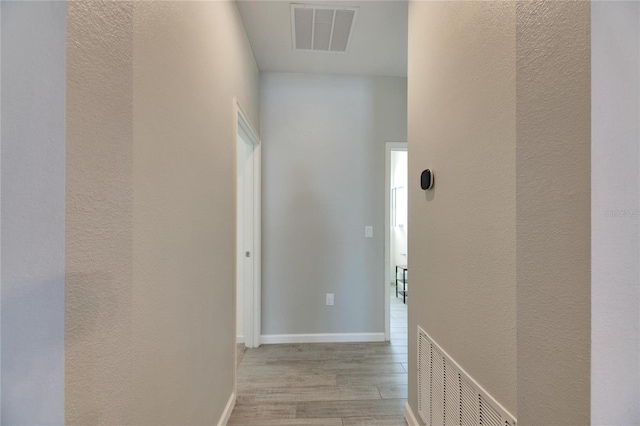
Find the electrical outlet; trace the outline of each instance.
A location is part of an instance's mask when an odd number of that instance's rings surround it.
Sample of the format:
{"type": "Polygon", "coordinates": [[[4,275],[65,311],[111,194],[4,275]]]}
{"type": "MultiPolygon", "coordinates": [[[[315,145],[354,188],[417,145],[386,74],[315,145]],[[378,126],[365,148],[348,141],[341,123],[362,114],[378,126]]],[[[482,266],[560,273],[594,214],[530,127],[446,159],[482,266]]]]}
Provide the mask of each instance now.
{"type": "Polygon", "coordinates": [[[368,238],[372,238],[373,236],[373,226],[365,226],[365,237],[368,238]]]}
{"type": "Polygon", "coordinates": [[[333,306],[334,304],[334,294],[332,293],[327,293],[326,296],[326,305],[329,306],[333,306]]]}

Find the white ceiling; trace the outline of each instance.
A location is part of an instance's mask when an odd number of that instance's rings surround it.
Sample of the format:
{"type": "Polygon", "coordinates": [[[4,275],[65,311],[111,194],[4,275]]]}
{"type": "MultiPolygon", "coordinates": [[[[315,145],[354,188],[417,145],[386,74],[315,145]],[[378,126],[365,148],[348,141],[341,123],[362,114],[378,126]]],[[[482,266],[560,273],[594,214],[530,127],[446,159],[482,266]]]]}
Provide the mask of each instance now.
{"type": "Polygon", "coordinates": [[[256,59],[259,69],[264,72],[322,73],[331,74],[391,76],[407,76],[407,2],[403,0],[387,1],[275,1],[265,0],[259,1],[237,0],[238,7],[256,59]],[[293,51],[291,29],[290,3],[333,5],[359,8],[348,53],[334,53],[299,51],[293,51]]]}

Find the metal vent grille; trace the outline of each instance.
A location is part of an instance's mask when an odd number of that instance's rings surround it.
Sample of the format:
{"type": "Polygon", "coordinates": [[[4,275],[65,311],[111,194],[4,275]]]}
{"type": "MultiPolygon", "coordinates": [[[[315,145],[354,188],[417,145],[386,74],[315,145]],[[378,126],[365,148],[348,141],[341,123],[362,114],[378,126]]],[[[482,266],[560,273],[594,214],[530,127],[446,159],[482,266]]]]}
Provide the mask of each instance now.
{"type": "Polygon", "coordinates": [[[428,425],[439,426],[443,425],[476,426],[516,426],[516,419],[488,394],[444,351],[438,346],[422,328],[418,327],[418,412],[423,421],[428,425]]]}
{"type": "Polygon", "coordinates": [[[430,416],[430,410],[424,410],[423,407],[430,407],[431,403],[432,373],[431,356],[432,358],[431,346],[427,340],[419,338],[418,343],[418,406],[419,412],[424,421],[427,421],[424,416],[423,412],[427,412],[430,416]]]}
{"type": "Polygon", "coordinates": [[[293,49],[298,50],[334,53],[346,53],[350,44],[352,32],[357,15],[358,8],[340,7],[333,7],[299,4],[291,4],[291,14],[293,49]]]}
{"type": "Polygon", "coordinates": [[[479,400],[478,395],[473,386],[461,378],[460,382],[461,404],[461,426],[475,426],[480,424],[479,415],[479,400]]]}

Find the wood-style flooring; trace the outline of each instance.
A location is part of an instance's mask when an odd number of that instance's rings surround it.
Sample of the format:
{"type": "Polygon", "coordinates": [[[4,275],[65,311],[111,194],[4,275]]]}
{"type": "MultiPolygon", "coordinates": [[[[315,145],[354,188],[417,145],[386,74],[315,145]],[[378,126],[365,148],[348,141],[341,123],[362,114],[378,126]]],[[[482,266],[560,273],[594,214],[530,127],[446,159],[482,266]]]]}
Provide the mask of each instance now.
{"type": "Polygon", "coordinates": [[[403,414],[407,396],[407,312],[401,298],[395,299],[395,287],[391,289],[391,342],[379,343],[336,343],[264,345],[259,348],[239,351],[238,360],[238,393],[236,405],[228,424],[232,426],[311,425],[336,426],[406,426],[403,414]]]}

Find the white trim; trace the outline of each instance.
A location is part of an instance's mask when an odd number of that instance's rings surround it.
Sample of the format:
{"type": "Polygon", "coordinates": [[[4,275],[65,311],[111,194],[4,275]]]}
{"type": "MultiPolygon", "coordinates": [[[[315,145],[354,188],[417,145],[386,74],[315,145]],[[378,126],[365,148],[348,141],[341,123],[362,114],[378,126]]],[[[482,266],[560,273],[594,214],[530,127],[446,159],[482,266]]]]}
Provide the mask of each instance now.
{"type": "Polygon", "coordinates": [[[384,270],[384,294],[385,300],[384,304],[385,320],[385,340],[390,341],[390,284],[389,280],[390,276],[390,246],[391,242],[390,229],[390,210],[391,162],[391,151],[408,151],[407,142],[386,142],[385,145],[385,229],[384,252],[384,259],[385,263],[384,270]]]}
{"type": "Polygon", "coordinates": [[[385,341],[384,333],[320,333],[318,334],[291,334],[269,335],[262,335],[260,340],[261,344],[276,344],[299,343],[335,343],[339,342],[343,343],[348,342],[380,342],[385,341]]]}
{"type": "MultiPolygon", "coordinates": [[[[2,291],[2,282],[1,277],[0,279],[0,317],[1,319],[2,291]]],[[[0,419],[2,419],[2,398],[1,385],[0,388],[0,419]]],[[[1,94],[1,80],[2,82],[1,73],[1,53],[0,55],[0,100],[2,99],[1,94]]],[[[0,166],[1,164],[2,140],[0,136],[0,166]]],[[[0,355],[2,352],[1,335],[2,333],[0,331],[0,355]]],[[[0,134],[2,134],[1,130],[2,128],[1,122],[1,118],[2,114],[0,114],[0,134]]],[[[0,206],[2,201],[1,192],[1,183],[0,186],[0,206]]],[[[0,259],[2,259],[1,252],[1,237],[0,240],[0,259]]],[[[0,383],[2,383],[1,376],[2,378],[1,371],[2,369],[0,367],[0,383]]],[[[2,7],[0,7],[0,22],[2,22],[1,17],[1,13],[2,7]]],[[[1,224],[1,212],[0,215],[0,231],[2,227],[1,224]]],[[[1,45],[1,30],[0,32],[0,47],[1,45]]],[[[1,181],[1,167],[0,169],[0,183],[1,181]]],[[[1,260],[0,262],[0,271],[1,273],[1,260]]],[[[65,138],[66,136],[66,128],[65,130],[65,138]]],[[[0,322],[0,330],[1,328],[1,320],[0,322]]],[[[66,94],[65,96],[65,103],[66,101],[66,94]]],[[[0,273],[0,277],[3,275],[0,273]]],[[[64,311],[64,305],[63,307],[63,313],[64,311]]],[[[63,356],[63,361],[65,359],[63,356]]],[[[64,340],[62,343],[64,344],[64,340]]],[[[66,377],[66,375],[62,378],[66,377]]],[[[66,168],[66,162],[65,165],[66,168]]],[[[65,180],[66,183],[66,177],[65,180]]]]}
{"type": "Polygon", "coordinates": [[[253,259],[254,263],[254,280],[253,303],[253,345],[250,347],[257,347],[260,345],[261,328],[261,254],[261,237],[262,233],[261,226],[262,225],[261,204],[262,198],[261,193],[262,171],[261,173],[262,153],[262,145],[260,139],[257,139],[254,150],[254,212],[256,213],[254,217],[254,255],[253,259]]]}
{"type": "MultiPolygon", "coordinates": [[[[232,368],[232,396],[234,400],[233,404],[235,405],[235,395],[238,391],[237,380],[238,361],[237,346],[237,342],[234,342],[232,352],[233,353],[232,360],[233,363],[232,368]]],[[[235,327],[236,318],[234,311],[234,329],[235,327]]],[[[224,418],[225,413],[223,413],[223,416],[220,421],[224,418]]],[[[227,418],[225,421],[229,420],[227,418]]],[[[235,299],[235,293],[234,296],[235,299]]],[[[234,303],[235,306],[235,300],[234,303]]],[[[225,410],[226,413],[226,407],[225,410]]]]}
{"type": "MultiPolygon", "coordinates": [[[[238,282],[238,267],[239,257],[238,241],[235,242],[234,270],[233,315],[235,341],[232,350],[233,391],[230,400],[220,424],[225,425],[233,409],[237,392],[237,343],[242,343],[249,347],[258,347],[260,343],[261,323],[261,275],[260,271],[261,265],[261,139],[244,112],[238,100],[233,98],[234,137],[237,156],[238,151],[239,133],[243,139],[253,145],[254,207],[254,237],[253,258],[254,264],[252,294],[243,293],[244,306],[238,308],[236,294],[238,282]],[[238,309],[243,309],[243,328],[242,333],[239,337],[236,322],[238,309]],[[245,333],[248,328],[249,333],[245,333]]],[[[235,200],[236,208],[235,225],[236,229],[236,241],[238,235],[239,211],[237,212],[238,200],[235,200]]],[[[238,192],[236,183],[235,197],[237,197],[238,192]]],[[[234,168],[237,168],[238,160],[236,159],[234,168]]],[[[239,172],[236,170],[236,180],[239,172]]]]}
{"type": "Polygon", "coordinates": [[[404,416],[405,420],[409,426],[420,426],[409,404],[410,403],[406,403],[404,407],[404,416]]]}
{"type": "Polygon", "coordinates": [[[226,426],[228,422],[236,403],[236,397],[234,392],[232,392],[218,423],[216,424],[219,426],[226,426]]]}
{"type": "MultiPolygon", "coordinates": [[[[251,143],[258,146],[261,142],[260,138],[258,134],[245,113],[237,99],[234,99],[234,103],[236,108],[236,125],[240,124],[240,129],[251,143]],[[238,121],[237,117],[243,120],[238,121]]],[[[236,132],[238,129],[236,127],[236,132]]]]}

